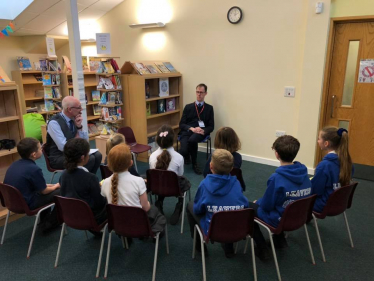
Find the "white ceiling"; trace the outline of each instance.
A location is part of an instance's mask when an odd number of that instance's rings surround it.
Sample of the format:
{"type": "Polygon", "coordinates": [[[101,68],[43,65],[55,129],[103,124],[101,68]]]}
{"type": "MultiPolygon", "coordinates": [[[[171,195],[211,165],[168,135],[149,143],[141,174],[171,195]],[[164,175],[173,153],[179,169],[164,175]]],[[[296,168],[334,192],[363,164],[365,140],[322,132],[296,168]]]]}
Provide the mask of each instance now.
{"type": "MultiPolygon", "coordinates": [[[[35,35],[41,35],[48,34],[46,35],[67,36],[64,32],[67,26],[66,19],[66,11],[69,0],[34,0],[34,2],[27,7],[14,21],[15,27],[15,31],[12,35],[20,36],[35,35]]],[[[79,20],[96,20],[125,0],[77,0],[77,3],[79,20]]],[[[7,20],[0,20],[0,28],[3,29],[10,22],[7,20]]]]}

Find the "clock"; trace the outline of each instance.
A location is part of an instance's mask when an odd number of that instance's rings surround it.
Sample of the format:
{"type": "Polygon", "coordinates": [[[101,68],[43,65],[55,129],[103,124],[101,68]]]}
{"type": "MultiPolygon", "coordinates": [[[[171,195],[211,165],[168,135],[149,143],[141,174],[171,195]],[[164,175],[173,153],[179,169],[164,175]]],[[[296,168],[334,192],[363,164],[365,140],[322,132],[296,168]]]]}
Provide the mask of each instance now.
{"type": "Polygon", "coordinates": [[[230,23],[235,24],[239,23],[241,20],[243,15],[242,11],[239,7],[235,6],[234,6],[230,8],[227,14],[227,18],[230,23]]]}

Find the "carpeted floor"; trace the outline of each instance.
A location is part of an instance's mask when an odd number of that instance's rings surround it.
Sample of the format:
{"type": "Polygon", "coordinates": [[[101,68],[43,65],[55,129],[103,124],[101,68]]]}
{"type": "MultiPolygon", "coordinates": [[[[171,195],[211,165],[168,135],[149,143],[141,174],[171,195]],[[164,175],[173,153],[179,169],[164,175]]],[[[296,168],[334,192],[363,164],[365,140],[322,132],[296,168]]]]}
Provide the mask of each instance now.
{"type": "MultiPolygon", "coordinates": [[[[374,196],[374,182],[358,180],[360,182],[354,197],[353,206],[347,213],[355,246],[352,250],[350,246],[343,216],[333,217],[319,222],[321,235],[324,246],[327,262],[323,264],[313,224],[307,225],[316,261],[315,267],[311,262],[304,231],[301,229],[290,234],[288,240],[289,248],[277,251],[279,265],[283,280],[373,280],[374,270],[372,263],[374,259],[374,214],[371,206],[374,196]]],[[[25,259],[31,235],[34,219],[25,217],[8,225],[7,233],[4,245],[0,247],[1,280],[55,280],[94,280],[101,240],[91,237],[87,242],[84,232],[70,229],[62,244],[59,266],[54,269],[54,265],[60,233],[59,229],[47,235],[37,232],[30,260],[25,259]]],[[[166,255],[165,240],[161,239],[159,251],[156,278],[160,280],[202,280],[201,256],[198,254],[195,260],[191,259],[192,245],[188,224],[185,218],[184,234],[180,235],[180,223],[175,226],[169,225],[169,236],[170,254],[166,255]]],[[[129,250],[123,249],[120,239],[114,235],[112,239],[112,244],[108,278],[112,280],[151,280],[155,244],[150,241],[135,240],[129,250]]],[[[253,280],[252,262],[250,250],[245,256],[242,252],[245,243],[240,243],[238,255],[231,259],[226,259],[220,244],[208,244],[209,256],[206,260],[208,280],[253,280]]],[[[266,188],[267,179],[275,169],[274,167],[247,162],[243,162],[242,170],[247,187],[246,196],[252,201],[262,196],[266,188]]],[[[276,280],[277,277],[273,260],[262,262],[256,258],[258,280],[276,280]]],[[[203,176],[194,175],[190,165],[185,167],[185,175],[192,182],[192,195],[193,197],[203,176]]],[[[164,210],[167,217],[172,214],[176,202],[175,198],[166,198],[164,210]]],[[[42,169],[48,182],[51,174],[46,170],[43,157],[37,161],[42,169]]],[[[144,174],[148,167],[147,163],[138,163],[139,173],[144,174]]],[[[103,279],[107,242],[106,240],[100,278],[103,279]]],[[[205,153],[199,153],[199,162],[202,168],[205,161],[205,153]]]]}

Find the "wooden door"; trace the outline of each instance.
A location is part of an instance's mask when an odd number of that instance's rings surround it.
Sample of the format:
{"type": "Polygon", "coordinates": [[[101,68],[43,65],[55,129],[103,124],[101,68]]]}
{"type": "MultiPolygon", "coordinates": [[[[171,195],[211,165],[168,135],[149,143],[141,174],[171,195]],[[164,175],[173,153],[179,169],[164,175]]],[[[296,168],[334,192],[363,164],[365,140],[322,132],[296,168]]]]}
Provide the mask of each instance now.
{"type": "MultiPolygon", "coordinates": [[[[320,127],[331,125],[346,128],[349,133],[349,147],[351,156],[356,168],[355,177],[374,179],[374,62],[372,69],[370,66],[363,68],[362,65],[366,64],[370,65],[370,61],[363,62],[365,60],[374,60],[374,19],[360,21],[346,22],[332,21],[332,31],[330,35],[329,53],[327,63],[327,72],[325,84],[322,115],[320,127]]],[[[319,152],[317,156],[317,164],[321,159],[323,155],[319,152]]]]}

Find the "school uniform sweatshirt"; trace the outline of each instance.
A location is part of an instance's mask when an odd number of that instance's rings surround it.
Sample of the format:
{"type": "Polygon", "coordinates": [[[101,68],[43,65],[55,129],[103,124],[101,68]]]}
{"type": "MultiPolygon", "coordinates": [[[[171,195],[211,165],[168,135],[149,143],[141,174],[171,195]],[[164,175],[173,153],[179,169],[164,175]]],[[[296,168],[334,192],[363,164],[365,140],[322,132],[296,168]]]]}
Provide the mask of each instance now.
{"type": "Polygon", "coordinates": [[[193,211],[197,215],[201,215],[200,225],[206,235],[209,229],[211,218],[215,212],[223,211],[238,210],[248,208],[249,204],[247,198],[243,195],[241,186],[236,176],[226,175],[209,174],[200,184],[195,197],[193,211]]]}
{"type": "Polygon", "coordinates": [[[268,180],[267,185],[267,189],[263,197],[256,201],[259,206],[257,210],[257,216],[262,220],[274,227],[277,227],[280,221],[284,211],[287,206],[294,201],[300,199],[310,196],[312,193],[312,186],[308,176],[306,166],[296,161],[291,165],[281,166],[276,169],[275,173],[272,174],[268,180]]]}

